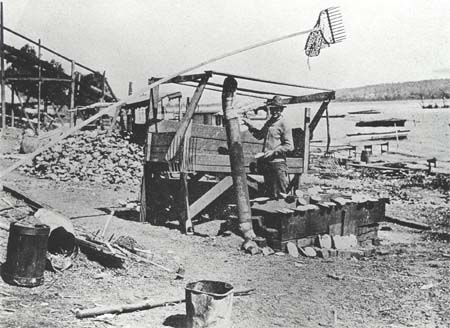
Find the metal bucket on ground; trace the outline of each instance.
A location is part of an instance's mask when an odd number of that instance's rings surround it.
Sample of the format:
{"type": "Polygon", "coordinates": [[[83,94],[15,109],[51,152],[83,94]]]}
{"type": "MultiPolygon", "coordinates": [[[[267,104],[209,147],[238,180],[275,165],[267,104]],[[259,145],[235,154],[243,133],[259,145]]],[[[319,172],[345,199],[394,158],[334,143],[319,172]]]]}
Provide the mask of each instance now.
{"type": "Polygon", "coordinates": [[[9,284],[27,287],[33,287],[41,285],[44,280],[44,274],[47,248],[47,244],[50,228],[46,225],[39,224],[39,225],[28,224],[16,222],[17,223],[11,223],[10,228],[7,249],[6,261],[2,267],[2,279],[9,284]]]}
{"type": "Polygon", "coordinates": [[[201,328],[205,327],[214,328],[227,328],[231,327],[231,318],[233,295],[233,286],[225,282],[215,281],[204,280],[187,284],[185,289],[186,295],[186,328],[201,328]]]}

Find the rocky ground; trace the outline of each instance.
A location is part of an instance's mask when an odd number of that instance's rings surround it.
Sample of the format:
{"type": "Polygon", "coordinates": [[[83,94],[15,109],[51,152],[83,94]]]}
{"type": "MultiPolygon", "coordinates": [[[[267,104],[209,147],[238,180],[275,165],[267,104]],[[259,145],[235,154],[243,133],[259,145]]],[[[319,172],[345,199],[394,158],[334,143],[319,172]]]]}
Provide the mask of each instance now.
{"type": "MultiPolygon", "coordinates": [[[[255,292],[248,296],[234,297],[232,327],[448,327],[450,322],[450,252],[447,236],[450,231],[449,188],[447,176],[428,176],[423,173],[387,175],[371,170],[348,170],[326,161],[315,164],[316,172],[305,183],[311,186],[389,196],[392,202],[387,205],[387,216],[430,224],[433,228],[432,232],[424,232],[383,222],[380,234],[381,244],[374,255],[363,259],[319,258],[295,258],[288,255],[250,256],[241,250],[242,239],[234,234],[230,236],[217,236],[222,220],[210,221],[196,224],[196,234],[192,236],[181,235],[174,227],[154,226],[134,221],[137,215],[134,210],[120,205],[138,199],[139,184],[137,176],[118,181],[107,179],[95,180],[96,172],[76,179],[76,174],[56,173],[56,178],[17,171],[7,176],[2,183],[13,184],[38,200],[47,204],[69,217],[78,232],[94,232],[103,227],[108,216],[106,209],[118,207],[107,234],[124,235],[134,238],[143,248],[150,250],[152,260],[174,270],[181,265],[185,268],[185,280],[177,280],[174,275],[149,264],[127,260],[123,268],[106,268],[80,253],[69,270],[59,273],[45,271],[45,284],[35,288],[13,287],[0,280],[0,327],[183,327],[186,312],[185,304],[181,304],[119,315],[106,315],[92,319],[77,319],[74,314],[75,309],[104,305],[135,302],[146,299],[157,302],[184,298],[186,283],[205,279],[224,281],[233,285],[236,290],[255,288],[255,292]]],[[[0,222],[8,223],[29,210],[3,191],[0,196],[20,207],[13,212],[0,212],[0,222]]],[[[3,154],[16,154],[18,138],[5,136],[1,149],[3,154]]],[[[4,261],[7,232],[0,230],[0,262],[4,261]]],[[[0,168],[4,169],[16,160],[4,155],[0,162],[0,168]]],[[[111,171],[99,175],[110,176],[120,160],[113,163],[111,171]]],[[[101,147],[97,144],[91,151],[102,153],[101,147]]],[[[85,140],[86,136],[78,136],[73,141],[85,140]]],[[[130,158],[124,153],[121,157],[130,158]]]]}

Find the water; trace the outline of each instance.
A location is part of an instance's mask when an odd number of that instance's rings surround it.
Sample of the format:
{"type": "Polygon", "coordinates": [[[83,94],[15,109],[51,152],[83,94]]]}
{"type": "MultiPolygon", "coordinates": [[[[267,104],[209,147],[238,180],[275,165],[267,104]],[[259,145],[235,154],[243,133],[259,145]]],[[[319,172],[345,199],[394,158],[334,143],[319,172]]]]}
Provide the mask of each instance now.
{"type": "MultiPolygon", "coordinates": [[[[390,150],[407,156],[425,159],[435,157],[438,161],[450,164],[450,109],[422,109],[418,100],[408,100],[404,101],[364,102],[330,102],[329,107],[329,115],[346,114],[345,118],[330,118],[331,145],[353,144],[351,137],[347,137],[346,134],[374,131],[381,128],[385,131],[395,131],[393,127],[382,128],[356,127],[355,124],[359,121],[375,120],[392,118],[407,119],[404,127],[398,127],[397,130],[410,130],[407,139],[399,140],[398,145],[396,140],[390,140],[390,150]],[[378,110],[380,114],[351,115],[347,112],[366,110],[378,110]]],[[[284,112],[295,126],[303,127],[303,111],[298,109],[311,106],[313,116],[321,104],[312,103],[293,106],[288,107],[284,112]]],[[[316,129],[313,140],[326,140],[326,120],[322,119],[316,129]]],[[[383,141],[366,141],[361,144],[377,143],[383,141]]],[[[433,103],[436,101],[432,100],[424,103],[433,103]]]]}

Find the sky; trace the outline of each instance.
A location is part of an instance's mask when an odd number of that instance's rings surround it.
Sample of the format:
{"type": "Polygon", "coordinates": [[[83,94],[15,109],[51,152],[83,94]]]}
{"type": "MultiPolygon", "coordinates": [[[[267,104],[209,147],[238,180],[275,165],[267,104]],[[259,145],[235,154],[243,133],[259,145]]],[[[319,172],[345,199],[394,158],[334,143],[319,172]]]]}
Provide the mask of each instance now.
{"type": "MultiPolygon", "coordinates": [[[[132,81],[136,90],[146,87],[148,78],[153,76],[162,77],[173,74],[227,52],[291,33],[312,29],[321,10],[333,6],[339,6],[342,13],[347,37],[345,41],[322,50],[320,56],[309,59],[309,67],[304,53],[305,35],[282,41],[227,58],[198,69],[191,73],[213,70],[305,85],[336,89],[374,84],[410,81],[450,77],[450,0],[378,0],[374,1],[282,0],[226,0],[126,0],[4,0],[4,25],[34,40],[40,39],[43,44],[89,67],[101,72],[105,71],[112,88],[120,98],[127,94],[128,82],[132,81]]],[[[21,47],[25,43],[5,31],[5,42],[21,47]]],[[[55,58],[44,53],[44,58],[55,58]]]]}

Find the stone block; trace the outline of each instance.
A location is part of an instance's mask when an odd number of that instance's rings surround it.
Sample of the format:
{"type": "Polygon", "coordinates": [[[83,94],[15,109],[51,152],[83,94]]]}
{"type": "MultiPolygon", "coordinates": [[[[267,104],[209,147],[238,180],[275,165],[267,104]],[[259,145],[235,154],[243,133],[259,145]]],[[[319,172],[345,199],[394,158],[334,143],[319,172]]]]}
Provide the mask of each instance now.
{"type": "Polygon", "coordinates": [[[306,248],[301,248],[299,249],[302,255],[306,256],[307,257],[315,257],[318,255],[313,247],[304,247],[306,248]]]}
{"type": "Polygon", "coordinates": [[[351,234],[350,235],[344,236],[333,236],[333,245],[335,249],[346,249],[355,248],[358,246],[358,242],[356,236],[351,234]]]}
{"type": "Polygon", "coordinates": [[[353,257],[357,259],[360,259],[364,257],[364,251],[357,249],[340,249],[336,251],[339,258],[349,259],[353,257]]]}
{"type": "Polygon", "coordinates": [[[288,242],[286,245],[286,249],[288,254],[296,258],[298,258],[299,254],[297,246],[292,242],[288,242]]]}
{"type": "Polygon", "coordinates": [[[297,247],[302,248],[309,246],[313,246],[315,237],[311,236],[312,237],[307,237],[298,239],[297,242],[297,247]]]}

